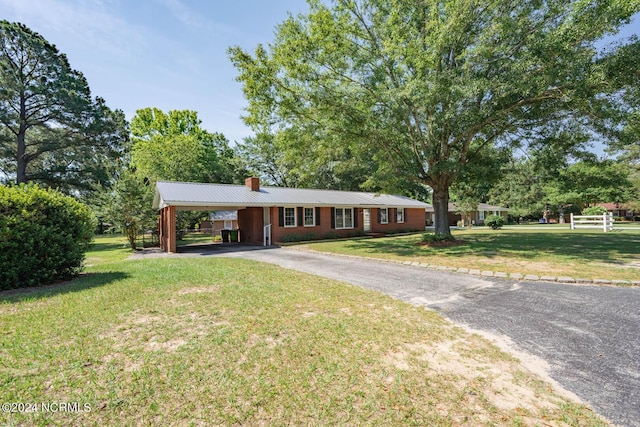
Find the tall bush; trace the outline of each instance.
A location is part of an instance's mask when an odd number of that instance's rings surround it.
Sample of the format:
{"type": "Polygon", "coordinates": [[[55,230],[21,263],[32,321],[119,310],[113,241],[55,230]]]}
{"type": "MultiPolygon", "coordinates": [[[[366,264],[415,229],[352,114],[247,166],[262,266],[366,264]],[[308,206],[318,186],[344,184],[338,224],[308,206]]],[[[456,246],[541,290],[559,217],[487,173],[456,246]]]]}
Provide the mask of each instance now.
{"type": "Polygon", "coordinates": [[[584,215],[602,215],[606,213],[607,213],[607,209],[601,206],[590,206],[592,207],[585,208],[582,213],[584,215]]]}
{"type": "Polygon", "coordinates": [[[500,229],[505,223],[505,218],[499,215],[490,215],[484,221],[485,225],[490,226],[493,230],[500,229]]]}
{"type": "Polygon", "coordinates": [[[44,190],[32,184],[13,187],[0,186],[0,290],[46,284],[73,276],[81,271],[83,261],[93,235],[94,223],[93,217],[88,208],[74,199],[53,190],[44,190]]]}

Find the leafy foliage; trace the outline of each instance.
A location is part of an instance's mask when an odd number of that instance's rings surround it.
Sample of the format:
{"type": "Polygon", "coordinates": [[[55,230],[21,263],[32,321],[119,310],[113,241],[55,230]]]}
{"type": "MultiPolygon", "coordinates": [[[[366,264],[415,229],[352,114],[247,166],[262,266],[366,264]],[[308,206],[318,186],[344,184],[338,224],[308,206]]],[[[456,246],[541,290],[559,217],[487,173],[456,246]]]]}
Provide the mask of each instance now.
{"type": "MultiPolygon", "coordinates": [[[[493,146],[510,147],[522,140],[535,141],[574,125],[590,126],[596,95],[614,90],[606,81],[595,44],[602,37],[613,33],[640,9],[639,1],[590,2],[557,0],[540,2],[502,0],[491,2],[357,0],[335,0],[330,7],[322,2],[310,2],[310,13],[290,18],[278,26],[274,43],[268,49],[259,45],[252,55],[237,47],[229,50],[250,103],[246,123],[301,136],[288,139],[303,144],[300,153],[310,153],[312,158],[332,158],[324,154],[347,147],[363,160],[367,152],[383,170],[389,164],[398,182],[415,182],[432,187],[437,233],[450,234],[446,214],[450,187],[466,169],[478,166],[477,157],[493,146]]],[[[393,175],[384,170],[378,180],[393,175]]]]}
{"type": "Polygon", "coordinates": [[[592,207],[585,208],[582,213],[584,215],[602,215],[606,213],[607,213],[607,209],[601,206],[590,206],[592,207]]]}
{"type": "Polygon", "coordinates": [[[502,228],[505,224],[505,220],[503,216],[497,215],[490,215],[486,217],[484,221],[485,225],[490,226],[492,229],[496,230],[502,228]]]}
{"type": "Polygon", "coordinates": [[[244,179],[244,175],[226,138],[221,133],[211,133],[203,129],[195,111],[185,110],[173,110],[166,113],[156,108],[146,108],[137,111],[131,122],[133,140],[132,155],[132,165],[138,175],[154,182],[158,180],[171,180],[175,181],[227,183],[239,182],[244,179]]]}
{"type": "Polygon", "coordinates": [[[0,21],[0,172],[20,183],[32,181],[69,192],[88,190],[94,183],[106,183],[112,178],[113,168],[125,150],[128,139],[127,125],[122,111],[109,109],[102,98],[92,98],[88,84],[82,73],[71,68],[66,57],[42,37],[22,24],[0,21]]]}
{"type": "Polygon", "coordinates": [[[94,220],[88,208],[72,198],[55,191],[42,189],[35,185],[23,185],[14,187],[0,186],[0,289],[7,289],[47,284],[74,276],[81,271],[85,253],[88,249],[93,234],[94,220]]]}
{"type": "Polygon", "coordinates": [[[157,212],[152,207],[154,193],[148,180],[141,179],[129,170],[125,170],[120,175],[118,179],[111,188],[103,189],[97,193],[94,204],[97,208],[98,215],[102,221],[111,223],[113,229],[126,235],[131,249],[137,250],[136,240],[139,233],[147,229],[156,229],[157,212]]]}
{"type": "Polygon", "coordinates": [[[629,178],[629,169],[622,163],[607,160],[601,161],[584,154],[574,153],[575,157],[582,157],[582,160],[570,162],[569,158],[563,158],[566,154],[551,153],[543,150],[528,159],[512,159],[505,168],[505,175],[489,192],[491,203],[509,207],[511,214],[515,216],[543,216],[546,210],[558,211],[560,215],[574,207],[578,209],[595,203],[610,202],[624,202],[633,196],[633,185],[629,178]]]}

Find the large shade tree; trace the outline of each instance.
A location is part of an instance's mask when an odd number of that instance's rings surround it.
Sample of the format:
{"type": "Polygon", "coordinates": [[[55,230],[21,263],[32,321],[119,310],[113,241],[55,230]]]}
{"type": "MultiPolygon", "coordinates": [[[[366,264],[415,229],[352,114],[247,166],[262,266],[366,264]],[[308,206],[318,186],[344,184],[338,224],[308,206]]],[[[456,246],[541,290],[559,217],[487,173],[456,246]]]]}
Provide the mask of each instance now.
{"type": "MultiPolygon", "coordinates": [[[[334,144],[374,147],[383,167],[391,165],[396,174],[432,188],[437,233],[450,234],[446,218],[450,187],[465,169],[477,166],[487,148],[494,146],[508,146],[523,139],[531,141],[569,125],[589,126],[595,96],[611,90],[602,71],[602,61],[607,59],[595,47],[602,36],[615,34],[640,8],[639,0],[584,1],[580,0],[498,0],[490,2],[478,0],[333,0],[329,6],[319,1],[310,1],[310,13],[289,18],[278,26],[274,43],[267,48],[259,45],[253,54],[236,47],[230,49],[230,57],[237,69],[249,103],[246,121],[276,130],[301,129],[307,136],[319,128],[319,137],[331,131],[334,144]]],[[[618,50],[614,49],[606,55],[615,56],[618,50]]]]}
{"type": "Polygon", "coordinates": [[[113,166],[122,154],[128,138],[128,128],[122,111],[109,109],[102,98],[92,98],[88,84],[82,73],[71,68],[66,57],[40,35],[22,24],[0,21],[0,170],[6,178],[19,183],[34,181],[69,191],[88,190],[94,184],[110,181],[113,166]]]}
{"type": "Polygon", "coordinates": [[[132,163],[138,175],[153,181],[164,180],[231,183],[244,179],[242,169],[238,167],[238,162],[224,135],[220,133],[211,133],[204,129],[195,111],[185,110],[173,110],[166,113],[156,108],[145,108],[137,111],[131,122],[132,142],[132,163]]]}

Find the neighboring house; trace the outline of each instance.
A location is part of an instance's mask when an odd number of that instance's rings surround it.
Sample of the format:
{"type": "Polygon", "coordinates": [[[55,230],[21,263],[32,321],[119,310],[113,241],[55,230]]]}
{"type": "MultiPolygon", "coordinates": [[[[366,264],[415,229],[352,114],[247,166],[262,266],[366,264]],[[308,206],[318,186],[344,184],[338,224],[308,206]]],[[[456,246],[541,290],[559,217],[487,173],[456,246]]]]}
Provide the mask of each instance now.
{"type": "MultiPolygon", "coordinates": [[[[483,203],[479,203],[476,211],[472,213],[472,223],[478,225],[484,224],[485,218],[490,215],[496,215],[503,216],[507,221],[508,212],[508,208],[490,205],[483,203]]],[[[455,203],[448,203],[448,223],[451,227],[457,225],[462,219],[461,215],[457,213],[457,208],[455,203]]],[[[431,224],[433,224],[434,216],[434,210],[432,205],[426,208],[427,221],[431,224]]]]}
{"type": "Polygon", "coordinates": [[[635,214],[633,210],[625,208],[623,204],[617,203],[600,203],[595,205],[598,206],[603,207],[615,217],[622,217],[627,219],[632,220],[635,214]]]}
{"type": "Polygon", "coordinates": [[[236,210],[240,241],[255,244],[279,242],[292,235],[314,235],[318,237],[345,237],[360,233],[380,233],[410,230],[424,230],[425,220],[425,209],[430,205],[403,196],[358,192],[270,187],[260,187],[259,178],[248,178],[243,185],[211,184],[158,181],[156,185],[153,207],[160,210],[159,233],[161,248],[169,252],[176,252],[175,214],[177,210],[236,210]]]}
{"type": "Polygon", "coordinates": [[[218,211],[210,213],[210,219],[202,222],[200,225],[200,229],[203,231],[211,232],[215,233],[222,230],[233,230],[238,229],[237,211],[233,210],[226,210],[224,211],[218,211]]]}

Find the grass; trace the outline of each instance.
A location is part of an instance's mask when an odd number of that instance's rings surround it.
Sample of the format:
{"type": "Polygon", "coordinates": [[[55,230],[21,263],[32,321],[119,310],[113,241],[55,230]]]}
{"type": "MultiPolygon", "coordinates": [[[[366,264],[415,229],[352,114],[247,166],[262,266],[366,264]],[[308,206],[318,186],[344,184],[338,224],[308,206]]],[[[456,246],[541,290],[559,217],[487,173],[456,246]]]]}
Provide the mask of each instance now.
{"type": "Polygon", "coordinates": [[[179,246],[191,244],[213,243],[214,239],[213,235],[211,233],[195,232],[190,232],[184,234],[182,239],[177,241],[177,245],[179,246]]]}
{"type": "Polygon", "coordinates": [[[592,230],[570,230],[566,226],[527,227],[509,227],[499,230],[481,227],[470,230],[453,230],[455,239],[463,240],[464,244],[440,248],[417,245],[423,234],[374,239],[361,239],[321,242],[302,245],[301,247],[326,252],[405,261],[409,260],[429,264],[513,273],[574,277],[578,278],[616,280],[640,280],[640,229],[619,230],[608,233],[592,230]]]}
{"type": "Polygon", "coordinates": [[[482,338],[452,325],[434,312],[400,302],[379,293],[273,266],[238,259],[165,257],[132,261],[120,238],[99,238],[88,258],[88,273],[71,282],[35,289],[0,293],[0,402],[76,402],[89,405],[89,412],[0,413],[0,425],[280,425],[284,424],[455,425],[605,425],[591,410],[557,395],[549,385],[523,368],[519,361],[482,338]]]}

